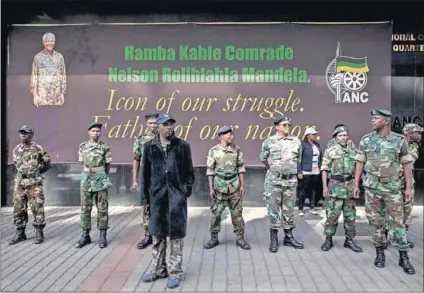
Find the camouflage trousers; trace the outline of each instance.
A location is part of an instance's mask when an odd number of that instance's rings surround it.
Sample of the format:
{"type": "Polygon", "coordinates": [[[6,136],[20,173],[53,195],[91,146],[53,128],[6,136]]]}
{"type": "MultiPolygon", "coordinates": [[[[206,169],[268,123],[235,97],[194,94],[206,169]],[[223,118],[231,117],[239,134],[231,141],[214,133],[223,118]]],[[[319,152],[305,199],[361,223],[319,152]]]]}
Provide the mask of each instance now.
{"type": "Polygon", "coordinates": [[[338,220],[343,210],[345,236],[353,239],[355,236],[355,227],[356,213],[355,200],[352,198],[346,199],[342,199],[331,196],[327,198],[327,206],[326,210],[327,218],[325,223],[325,227],[324,234],[330,237],[334,236],[337,230],[338,220]]]}
{"type": "Polygon", "coordinates": [[[106,189],[104,190],[94,192],[86,191],[81,190],[81,227],[84,229],[91,229],[91,214],[93,205],[93,201],[97,208],[97,229],[107,229],[108,227],[109,214],[108,213],[108,190],[106,189]]]}
{"type": "Polygon", "coordinates": [[[33,227],[45,228],[44,196],[43,187],[42,185],[35,185],[27,187],[23,187],[16,183],[14,187],[13,202],[13,223],[17,229],[21,228],[25,228],[28,221],[28,204],[30,208],[34,217],[33,227]]]}
{"type": "Polygon", "coordinates": [[[270,220],[270,229],[278,230],[282,225],[284,229],[290,229],[294,228],[294,208],[296,197],[297,186],[282,186],[266,184],[265,186],[264,199],[265,205],[267,209],[270,220]]]}
{"type": "Polygon", "coordinates": [[[211,204],[211,210],[212,214],[210,230],[211,233],[219,233],[221,229],[221,217],[224,210],[228,206],[230,211],[232,222],[234,229],[234,233],[237,235],[244,235],[245,222],[242,216],[243,206],[243,197],[240,196],[237,190],[236,192],[229,194],[218,192],[215,193],[216,197],[214,201],[211,204]]]}
{"type": "Polygon", "coordinates": [[[388,236],[388,240],[392,246],[400,251],[409,251],[409,246],[407,242],[406,231],[404,223],[403,197],[400,191],[396,193],[392,193],[376,189],[372,189],[365,187],[365,202],[366,212],[372,232],[372,242],[375,247],[383,247],[387,241],[385,238],[384,230],[387,220],[388,236]]]}
{"type": "Polygon", "coordinates": [[[180,278],[183,273],[182,267],[183,257],[183,252],[184,240],[180,239],[160,238],[153,236],[152,255],[152,261],[153,269],[158,276],[164,276],[168,275],[171,277],[180,278]]]}
{"type": "Polygon", "coordinates": [[[146,232],[148,229],[149,217],[150,213],[150,209],[149,205],[142,205],[142,226],[145,230],[146,232]]]}
{"type": "Polygon", "coordinates": [[[416,189],[412,188],[411,193],[412,193],[411,198],[409,201],[406,201],[405,196],[405,190],[406,189],[402,188],[403,205],[404,213],[404,224],[407,230],[412,220],[412,211],[415,201],[415,190],[416,189]]]}

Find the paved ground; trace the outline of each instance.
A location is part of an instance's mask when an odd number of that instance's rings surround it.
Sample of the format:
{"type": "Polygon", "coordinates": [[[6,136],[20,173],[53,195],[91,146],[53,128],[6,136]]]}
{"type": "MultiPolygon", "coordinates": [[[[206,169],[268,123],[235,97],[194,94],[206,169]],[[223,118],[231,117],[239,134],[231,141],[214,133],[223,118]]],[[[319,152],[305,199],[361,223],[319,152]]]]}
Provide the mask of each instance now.
{"type": "MultiPolygon", "coordinates": [[[[363,209],[358,212],[358,243],[364,247],[364,253],[356,254],[342,247],[344,238],[341,225],[335,238],[335,247],[329,252],[321,252],[320,247],[323,240],[320,217],[308,214],[302,218],[297,217],[296,237],[305,243],[305,250],[296,250],[282,246],[277,254],[268,253],[269,239],[266,212],[264,208],[246,208],[244,212],[246,223],[246,237],[252,247],[252,251],[244,251],[237,248],[228,213],[224,215],[223,230],[220,234],[221,245],[211,250],[205,251],[202,247],[208,236],[209,210],[204,208],[190,208],[189,214],[188,235],[185,240],[184,257],[185,280],[176,291],[312,291],[402,291],[423,292],[423,207],[415,207],[414,212],[415,218],[409,234],[410,240],[416,243],[416,248],[409,253],[417,272],[415,276],[406,275],[397,264],[398,253],[391,248],[386,254],[387,260],[386,268],[378,269],[373,266],[375,251],[370,242],[370,232],[363,214],[363,209]]],[[[1,228],[1,292],[16,291],[23,292],[38,291],[172,291],[166,288],[166,279],[150,284],[141,283],[141,276],[150,267],[151,249],[138,250],[134,247],[142,235],[140,209],[129,207],[110,207],[111,217],[109,235],[109,246],[102,250],[97,247],[98,233],[93,228],[92,237],[94,243],[82,249],[77,249],[73,247],[80,235],[78,224],[79,208],[47,208],[47,226],[45,232],[46,242],[40,246],[32,244],[34,233],[32,228],[26,230],[30,240],[14,246],[8,246],[7,241],[14,235],[14,229],[11,223],[11,208],[2,209],[1,228]]]]}

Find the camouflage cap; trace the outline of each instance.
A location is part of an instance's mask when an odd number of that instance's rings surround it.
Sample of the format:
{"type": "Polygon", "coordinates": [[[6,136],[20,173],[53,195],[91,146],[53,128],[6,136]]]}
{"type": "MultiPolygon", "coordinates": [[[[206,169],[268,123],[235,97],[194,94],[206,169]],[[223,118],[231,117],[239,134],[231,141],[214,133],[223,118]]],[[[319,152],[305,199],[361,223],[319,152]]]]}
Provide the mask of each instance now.
{"type": "Polygon", "coordinates": [[[424,130],[424,128],[418,125],[419,124],[411,123],[406,123],[404,127],[402,131],[402,132],[407,133],[419,132],[423,132],[424,130]]]}
{"type": "Polygon", "coordinates": [[[100,128],[102,128],[103,124],[98,122],[94,122],[92,123],[88,126],[88,130],[90,130],[95,127],[100,128]]]}
{"type": "Polygon", "coordinates": [[[387,117],[391,117],[392,115],[392,114],[389,110],[381,109],[372,109],[371,114],[371,115],[375,115],[387,117]]]}
{"type": "Polygon", "coordinates": [[[337,135],[338,133],[348,131],[348,127],[347,127],[343,125],[344,126],[340,126],[338,127],[334,130],[332,135],[333,137],[337,135]]]}
{"type": "Polygon", "coordinates": [[[158,124],[163,124],[167,122],[175,123],[176,121],[173,117],[167,114],[162,114],[158,116],[157,121],[158,124]]]}
{"type": "Polygon", "coordinates": [[[154,112],[150,113],[145,114],[145,118],[146,120],[150,118],[158,118],[159,114],[160,113],[154,112]]]}
{"type": "Polygon", "coordinates": [[[219,136],[220,135],[226,134],[234,131],[233,127],[229,126],[227,126],[225,125],[218,129],[217,135],[219,136]]]}
{"type": "Polygon", "coordinates": [[[20,127],[18,131],[18,132],[33,133],[34,131],[32,127],[33,126],[28,125],[24,125],[20,127]]]}
{"type": "Polygon", "coordinates": [[[274,121],[274,125],[278,125],[279,123],[287,121],[290,122],[291,120],[290,118],[285,116],[279,115],[275,117],[274,121]]]}

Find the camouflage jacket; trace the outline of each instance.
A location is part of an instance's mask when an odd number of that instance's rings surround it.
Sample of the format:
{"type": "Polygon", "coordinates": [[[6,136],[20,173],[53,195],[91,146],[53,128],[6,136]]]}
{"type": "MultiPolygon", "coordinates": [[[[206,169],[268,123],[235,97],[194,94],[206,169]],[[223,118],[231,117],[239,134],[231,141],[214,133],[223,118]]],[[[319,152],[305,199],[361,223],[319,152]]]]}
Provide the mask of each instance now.
{"type": "Polygon", "coordinates": [[[22,143],[16,146],[13,151],[13,161],[17,171],[15,178],[15,183],[25,187],[34,186],[32,185],[42,184],[44,178],[41,174],[50,169],[51,165],[51,160],[49,154],[41,146],[34,142],[31,142],[29,146],[26,146],[22,143]]]}
{"type": "MultiPolygon", "coordinates": [[[[342,147],[339,143],[331,146],[324,153],[321,167],[321,171],[326,171],[330,173],[334,176],[340,175],[344,176],[349,175],[354,175],[355,171],[355,167],[356,161],[355,159],[357,151],[351,146],[342,147]]],[[[353,197],[353,176],[351,181],[342,182],[332,179],[329,180],[329,196],[344,199],[353,197]]]]}
{"type": "MultiPolygon", "coordinates": [[[[414,165],[417,160],[418,160],[419,154],[419,144],[416,142],[409,142],[408,147],[408,153],[411,155],[412,159],[412,168],[414,171],[414,165]]],[[[403,171],[403,165],[401,165],[401,176],[402,184],[406,184],[403,171]]],[[[415,182],[414,178],[412,178],[413,183],[415,182]]]]}
{"type": "Polygon", "coordinates": [[[207,176],[214,176],[214,189],[219,192],[226,193],[232,193],[238,190],[240,187],[239,173],[243,173],[246,172],[244,162],[243,154],[239,147],[234,145],[230,145],[225,148],[218,144],[210,149],[207,156],[207,176]]]}
{"type": "Polygon", "coordinates": [[[110,164],[112,160],[112,156],[111,151],[107,144],[100,140],[98,143],[91,143],[89,140],[80,144],[78,153],[79,157],[79,162],[81,162],[83,166],[82,178],[81,179],[81,189],[85,191],[94,192],[103,190],[107,189],[110,185],[109,175],[106,172],[105,168],[106,164],[110,164]]]}
{"type": "Polygon", "coordinates": [[[363,137],[360,142],[358,152],[356,156],[356,160],[364,163],[364,170],[366,173],[366,178],[362,186],[378,190],[380,182],[383,185],[385,190],[396,191],[400,186],[400,182],[399,178],[402,170],[402,164],[412,162],[412,158],[408,151],[408,146],[404,136],[391,131],[387,137],[379,137],[376,132],[372,132],[363,137]]]}
{"type": "Polygon", "coordinates": [[[142,158],[143,152],[143,147],[146,142],[151,140],[154,138],[155,134],[152,132],[146,132],[146,133],[139,136],[135,139],[133,147],[133,159],[136,161],[140,162],[142,158]]]}
{"type": "MultiPolygon", "coordinates": [[[[333,138],[329,140],[326,145],[324,149],[324,151],[328,149],[328,148],[338,144],[336,139],[334,138],[333,138]]],[[[347,142],[347,146],[352,148],[355,149],[356,149],[356,146],[352,140],[348,140],[347,142]]]]}
{"type": "Polygon", "coordinates": [[[279,137],[276,133],[263,141],[260,157],[260,161],[267,161],[270,167],[266,174],[265,181],[266,184],[286,186],[293,186],[297,185],[297,176],[290,176],[301,173],[301,169],[302,147],[301,142],[297,137],[289,135],[289,136],[285,138],[279,137]],[[289,176],[289,178],[285,177],[289,176]]]}

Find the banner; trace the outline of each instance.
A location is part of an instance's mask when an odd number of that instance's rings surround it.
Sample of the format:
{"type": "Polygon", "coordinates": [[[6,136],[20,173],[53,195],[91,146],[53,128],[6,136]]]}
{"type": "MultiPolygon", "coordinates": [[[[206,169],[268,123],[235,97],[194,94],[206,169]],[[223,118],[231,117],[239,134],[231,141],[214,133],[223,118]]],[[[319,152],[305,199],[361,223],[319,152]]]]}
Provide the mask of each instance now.
{"type": "Polygon", "coordinates": [[[155,111],[170,114],[176,118],[176,135],[192,144],[194,166],[205,166],[207,151],[218,142],[216,131],[223,125],[232,125],[236,128],[235,141],[244,152],[246,166],[260,166],[259,156],[262,141],[275,132],[273,120],[276,115],[290,116],[292,120],[292,134],[302,139],[306,127],[315,127],[319,132],[321,144],[325,144],[330,137],[335,125],[343,122],[350,128],[350,136],[356,142],[370,130],[370,109],[375,108],[391,108],[391,24],[341,25],[269,24],[175,24],[171,25],[118,25],[31,27],[14,27],[9,39],[8,107],[9,162],[11,162],[11,151],[19,142],[18,128],[24,124],[31,124],[35,130],[34,140],[50,151],[53,163],[76,163],[79,144],[88,139],[87,130],[89,123],[96,121],[104,123],[102,138],[111,147],[114,163],[129,163],[133,160],[132,147],[135,137],[143,133],[146,113],[155,111]]]}

